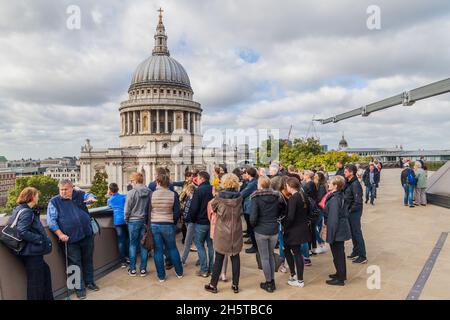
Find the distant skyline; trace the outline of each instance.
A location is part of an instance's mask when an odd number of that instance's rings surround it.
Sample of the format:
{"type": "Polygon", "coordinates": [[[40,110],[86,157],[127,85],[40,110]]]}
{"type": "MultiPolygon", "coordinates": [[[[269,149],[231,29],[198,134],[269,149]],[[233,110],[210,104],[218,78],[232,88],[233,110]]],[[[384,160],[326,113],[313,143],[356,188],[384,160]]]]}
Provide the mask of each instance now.
{"type": "MultiPolygon", "coordinates": [[[[202,104],[204,129],[273,128],[280,129],[280,137],[285,139],[292,124],[292,137],[304,137],[313,118],[328,117],[450,76],[446,67],[450,64],[450,2],[442,0],[420,1],[376,1],[380,9],[381,30],[368,30],[366,23],[369,16],[366,11],[373,1],[310,1],[288,0],[281,3],[269,0],[191,1],[172,0],[158,1],[82,0],[78,1],[22,0],[11,2],[0,0],[0,154],[9,159],[79,156],[81,147],[89,137],[94,148],[118,147],[120,102],[125,100],[132,75],[137,65],[151,54],[159,7],[163,7],[170,54],[184,66],[191,80],[195,100],[202,104]],[[68,30],[66,8],[74,4],[82,10],[80,30],[68,30]]],[[[417,102],[411,107],[398,106],[366,117],[357,117],[334,124],[315,125],[322,144],[328,145],[329,149],[336,149],[343,131],[350,147],[391,147],[402,145],[405,150],[426,150],[450,149],[447,137],[450,126],[450,100],[448,94],[417,102]]]]}

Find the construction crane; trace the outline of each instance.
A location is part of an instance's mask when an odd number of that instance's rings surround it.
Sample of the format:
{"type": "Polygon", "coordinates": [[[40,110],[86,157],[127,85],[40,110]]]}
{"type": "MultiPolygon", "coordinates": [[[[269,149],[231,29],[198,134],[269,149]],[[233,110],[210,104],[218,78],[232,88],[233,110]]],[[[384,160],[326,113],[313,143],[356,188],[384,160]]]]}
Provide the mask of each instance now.
{"type": "Polygon", "coordinates": [[[292,130],[292,126],[293,127],[291,123],[291,125],[288,133],[287,140],[289,142],[290,142],[290,138],[292,130]]]}
{"type": "Polygon", "coordinates": [[[360,115],[365,117],[369,115],[373,112],[380,111],[397,105],[410,106],[414,104],[417,101],[450,92],[450,78],[449,78],[414,89],[410,90],[380,101],[363,106],[359,108],[324,119],[317,119],[314,121],[318,121],[323,124],[332,123],[330,122],[337,123],[336,122],[360,115]]]}

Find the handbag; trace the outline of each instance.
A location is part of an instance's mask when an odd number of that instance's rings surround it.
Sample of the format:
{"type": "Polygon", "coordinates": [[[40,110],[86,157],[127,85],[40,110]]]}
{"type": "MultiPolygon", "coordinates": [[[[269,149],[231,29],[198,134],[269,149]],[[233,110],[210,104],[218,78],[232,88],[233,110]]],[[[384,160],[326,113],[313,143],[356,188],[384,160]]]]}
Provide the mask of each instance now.
{"type": "Polygon", "coordinates": [[[92,230],[94,235],[100,234],[100,229],[101,229],[99,224],[95,218],[91,217],[91,222],[92,230]]]}
{"type": "Polygon", "coordinates": [[[3,244],[16,253],[18,253],[23,250],[26,244],[26,242],[22,240],[18,234],[17,225],[17,223],[19,218],[21,214],[27,210],[26,207],[18,212],[12,224],[10,226],[9,224],[4,227],[0,235],[0,240],[3,244]]]}
{"type": "Polygon", "coordinates": [[[151,229],[151,194],[150,197],[148,212],[148,220],[146,224],[145,225],[145,232],[141,241],[142,246],[148,250],[149,251],[153,250],[154,246],[154,242],[153,235],[151,229]]]}

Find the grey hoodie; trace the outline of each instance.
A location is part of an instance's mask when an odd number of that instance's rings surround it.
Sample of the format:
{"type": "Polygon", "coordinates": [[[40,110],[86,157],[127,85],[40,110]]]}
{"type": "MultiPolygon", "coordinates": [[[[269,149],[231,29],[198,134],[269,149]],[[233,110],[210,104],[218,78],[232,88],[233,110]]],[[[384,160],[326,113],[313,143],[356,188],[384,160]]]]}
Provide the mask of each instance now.
{"type": "Polygon", "coordinates": [[[144,185],[140,184],[141,185],[135,185],[133,189],[129,191],[126,200],[124,214],[125,212],[125,222],[134,221],[146,220],[148,215],[149,207],[149,201],[151,193],[150,189],[144,185]]]}

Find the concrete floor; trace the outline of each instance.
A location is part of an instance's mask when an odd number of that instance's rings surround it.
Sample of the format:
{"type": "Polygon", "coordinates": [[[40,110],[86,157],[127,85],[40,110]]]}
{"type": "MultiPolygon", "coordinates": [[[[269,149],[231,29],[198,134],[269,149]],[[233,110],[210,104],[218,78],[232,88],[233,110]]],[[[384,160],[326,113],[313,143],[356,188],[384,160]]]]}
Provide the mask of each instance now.
{"type": "MultiPolygon", "coordinates": [[[[411,208],[403,206],[403,191],[400,185],[400,169],[387,169],[382,172],[382,178],[375,206],[366,205],[363,214],[363,231],[366,243],[369,263],[365,265],[356,265],[347,262],[348,279],[346,287],[331,287],[325,284],[327,275],[334,272],[331,254],[329,252],[312,257],[313,266],[304,268],[305,288],[294,288],[287,285],[288,274],[276,273],[277,290],[271,294],[259,289],[259,283],[264,279],[262,271],[257,269],[254,254],[241,253],[241,263],[240,294],[235,294],[230,290],[231,283],[218,282],[219,294],[212,294],[204,291],[203,287],[209,280],[195,276],[197,253],[191,253],[185,271],[185,278],[177,279],[173,270],[168,271],[166,282],[161,284],[157,281],[153,260],[149,259],[147,277],[130,278],[125,269],[118,269],[97,281],[100,292],[88,292],[88,299],[179,299],[336,299],[405,299],[415,282],[441,233],[450,231],[450,209],[433,206],[411,208]],[[367,283],[370,276],[368,268],[380,267],[381,289],[368,289],[367,283]]],[[[420,298],[425,299],[450,299],[450,240],[448,238],[420,298]]],[[[346,245],[346,254],[351,252],[351,240],[346,245]]],[[[180,238],[178,248],[182,248],[180,238]]],[[[231,269],[227,274],[231,278],[231,269]]]]}

